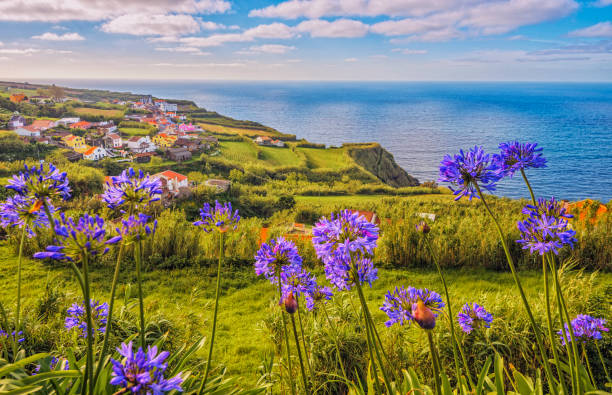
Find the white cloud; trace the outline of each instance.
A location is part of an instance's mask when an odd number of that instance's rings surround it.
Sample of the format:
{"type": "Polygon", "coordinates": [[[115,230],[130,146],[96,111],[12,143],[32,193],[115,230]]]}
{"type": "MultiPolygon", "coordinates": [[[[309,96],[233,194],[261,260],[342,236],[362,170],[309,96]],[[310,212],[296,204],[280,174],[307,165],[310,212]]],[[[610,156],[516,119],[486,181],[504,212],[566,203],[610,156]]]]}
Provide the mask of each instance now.
{"type": "Polygon", "coordinates": [[[11,21],[41,21],[54,22],[74,20],[99,21],[124,15],[152,15],[174,13],[200,14],[221,13],[227,12],[232,6],[228,0],[128,0],[49,0],[2,0],[0,4],[0,20],[11,21]]]}
{"type": "Polygon", "coordinates": [[[197,33],[200,29],[200,25],[196,19],[190,15],[181,14],[177,15],[167,15],[159,14],[155,15],[137,14],[124,15],[111,20],[101,26],[102,31],[109,33],[114,33],[134,35],[176,36],[197,33]]]}
{"type": "Polygon", "coordinates": [[[383,54],[376,54],[374,55],[370,55],[369,58],[374,59],[388,59],[388,56],[383,54]]]}
{"type": "Polygon", "coordinates": [[[352,57],[351,58],[347,58],[343,60],[346,62],[349,62],[350,63],[359,61],[357,60],[359,59],[352,57]]]}
{"type": "Polygon", "coordinates": [[[369,26],[359,21],[346,19],[339,19],[331,22],[324,20],[316,19],[302,22],[295,27],[295,30],[299,32],[307,32],[313,37],[346,38],[362,37],[368,33],[369,26]]]}
{"type": "Polygon", "coordinates": [[[586,28],[576,30],[569,33],[569,36],[574,37],[605,37],[607,38],[612,37],[612,23],[609,21],[605,22],[601,22],[586,28]]]}
{"type": "Polygon", "coordinates": [[[156,46],[155,51],[163,52],[186,53],[192,55],[204,56],[211,55],[211,53],[209,52],[202,52],[199,48],[191,47],[157,47],[156,46]]]}
{"type": "Polygon", "coordinates": [[[48,32],[38,35],[34,36],[31,38],[36,39],[50,41],[81,41],[86,39],[78,33],[71,33],[59,34],[48,32]]]}
{"type": "Polygon", "coordinates": [[[300,63],[304,60],[300,59],[289,59],[285,62],[292,63],[300,63]]]}
{"type": "Polygon", "coordinates": [[[605,7],[611,5],[612,5],[612,0],[599,0],[594,3],[594,6],[599,7],[605,7]]]}
{"type": "Polygon", "coordinates": [[[227,28],[225,25],[216,23],[211,21],[203,21],[199,24],[203,30],[222,30],[227,28]]]}
{"type": "Polygon", "coordinates": [[[251,46],[249,49],[250,51],[258,53],[279,54],[283,54],[289,51],[296,49],[294,46],[289,46],[277,44],[264,44],[266,45],[255,46],[251,46]]]}
{"type": "Polygon", "coordinates": [[[238,67],[243,67],[247,65],[243,63],[158,63],[156,64],[152,64],[152,66],[161,67],[187,68],[196,67],[213,67],[217,68],[238,67]]]}
{"type": "Polygon", "coordinates": [[[419,54],[426,54],[429,52],[426,50],[409,49],[403,48],[395,48],[391,50],[393,51],[391,52],[395,52],[408,55],[419,54]]]}
{"type": "Polygon", "coordinates": [[[270,24],[264,25],[259,25],[253,28],[246,30],[243,34],[248,37],[255,38],[268,38],[285,39],[294,37],[295,33],[292,28],[282,23],[274,23],[270,24]]]}
{"type": "Polygon", "coordinates": [[[29,55],[31,54],[40,52],[40,49],[32,48],[1,48],[0,50],[0,54],[10,54],[25,55],[29,55]]]}

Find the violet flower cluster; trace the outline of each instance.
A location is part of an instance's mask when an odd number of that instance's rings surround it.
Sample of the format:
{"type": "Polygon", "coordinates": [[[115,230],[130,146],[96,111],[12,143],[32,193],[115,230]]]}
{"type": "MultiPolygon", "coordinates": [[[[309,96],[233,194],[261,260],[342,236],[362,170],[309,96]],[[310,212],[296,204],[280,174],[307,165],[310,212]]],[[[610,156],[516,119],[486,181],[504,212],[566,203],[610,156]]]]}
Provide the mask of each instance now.
{"type": "MultiPolygon", "coordinates": [[[[602,332],[608,332],[609,330],[605,325],[607,321],[603,318],[597,318],[587,315],[579,315],[571,321],[572,328],[577,341],[585,342],[590,339],[597,340],[602,339],[602,332]]],[[[557,331],[560,336],[562,345],[566,345],[566,338],[567,342],[571,342],[571,337],[567,323],[566,323],[563,330],[557,331]]]]}
{"type": "Polygon", "coordinates": [[[18,344],[24,341],[25,339],[23,336],[23,331],[12,331],[9,335],[9,333],[1,329],[0,330],[0,338],[10,339],[11,341],[15,340],[18,344]]]}
{"type": "Polygon", "coordinates": [[[536,143],[520,143],[517,141],[499,144],[500,153],[493,156],[494,160],[497,164],[499,168],[499,173],[503,176],[507,176],[512,177],[515,172],[528,169],[529,168],[542,168],[546,167],[547,160],[542,155],[542,148],[538,148],[536,143]]]}
{"type": "Polygon", "coordinates": [[[310,289],[308,293],[306,293],[306,308],[311,311],[315,310],[321,303],[325,303],[327,300],[331,300],[333,293],[331,288],[324,286],[316,285],[310,289]]]}
{"type": "Polygon", "coordinates": [[[285,299],[290,292],[297,298],[301,295],[311,293],[317,285],[316,279],[312,274],[301,267],[301,265],[284,265],[281,270],[281,282],[282,298],[285,299]]]}
{"type": "Polygon", "coordinates": [[[489,328],[493,320],[492,314],[486,311],[484,307],[474,303],[472,304],[466,303],[457,315],[457,320],[461,328],[464,332],[469,334],[475,329],[482,327],[489,328]]]}
{"type": "Polygon", "coordinates": [[[517,222],[517,226],[521,234],[521,239],[517,240],[517,243],[521,244],[523,249],[529,249],[531,253],[537,252],[541,255],[551,252],[557,254],[564,245],[568,245],[572,248],[577,239],[574,237],[576,233],[570,226],[567,219],[573,217],[568,214],[561,204],[553,198],[549,201],[543,199],[539,199],[536,206],[530,205],[525,206],[522,212],[530,217],[525,220],[517,222]]]}
{"type": "Polygon", "coordinates": [[[208,202],[200,210],[200,220],[193,223],[196,226],[202,227],[205,232],[210,232],[216,229],[220,232],[226,232],[231,228],[235,230],[241,217],[238,214],[238,210],[233,211],[231,203],[220,204],[217,200],[213,208],[208,202]]]}
{"type": "Polygon", "coordinates": [[[117,233],[121,236],[125,243],[131,243],[145,239],[156,232],[157,224],[157,219],[150,223],[151,216],[140,213],[136,216],[133,215],[121,221],[121,226],[116,229],[117,233]]]}
{"type": "Polygon", "coordinates": [[[154,202],[159,200],[162,193],[162,185],[160,179],[152,178],[141,170],[136,171],[132,168],[125,170],[118,176],[111,177],[111,182],[107,182],[102,198],[106,203],[109,208],[113,209],[129,207],[136,209],[145,207],[154,202]]]}
{"type": "Polygon", "coordinates": [[[440,295],[436,292],[425,289],[418,289],[410,286],[406,288],[402,287],[396,287],[393,293],[389,291],[385,297],[384,305],[379,309],[387,314],[389,320],[385,322],[385,326],[389,327],[396,323],[400,325],[408,324],[409,326],[413,321],[417,322],[413,314],[417,307],[418,301],[422,301],[425,307],[432,311],[434,318],[437,318],[439,312],[445,305],[440,295]]]}
{"type": "MultiPolygon", "coordinates": [[[[85,338],[87,337],[87,323],[85,305],[84,303],[73,303],[71,307],[67,309],[67,316],[65,320],[65,328],[68,330],[77,329],[81,330],[79,336],[85,338]]],[[[92,330],[95,338],[95,332],[105,333],[108,314],[108,303],[100,303],[92,299],[90,303],[92,314],[93,327],[92,330]]]]}
{"type": "Polygon", "coordinates": [[[8,184],[5,188],[14,190],[19,196],[34,198],[37,200],[44,200],[48,198],[54,201],[62,199],[66,200],[70,198],[70,188],[66,172],[61,172],[52,164],[48,164],[47,169],[41,161],[39,166],[33,166],[29,167],[25,164],[25,170],[9,179],[8,184]]]}
{"type": "Polygon", "coordinates": [[[496,184],[501,178],[499,166],[497,162],[479,146],[475,146],[466,152],[460,150],[459,154],[453,157],[446,155],[440,163],[439,174],[439,182],[446,182],[451,184],[450,188],[455,196],[455,200],[459,200],[462,197],[467,197],[471,200],[473,197],[480,198],[476,185],[482,189],[491,192],[496,190],[496,184]]]}
{"type": "Polygon", "coordinates": [[[113,366],[112,375],[110,382],[111,385],[118,386],[124,392],[131,392],[132,394],[147,395],[152,394],[156,395],[161,394],[175,390],[176,391],[182,392],[181,384],[183,380],[180,373],[172,378],[164,378],[167,367],[166,360],[170,354],[166,351],[158,353],[157,346],[149,346],[146,353],[141,347],[134,354],[131,340],[128,344],[122,343],[120,348],[116,348],[118,352],[123,358],[122,362],[111,358],[111,362],[113,366]]]}
{"type": "Polygon", "coordinates": [[[66,217],[63,212],[59,218],[55,220],[55,227],[57,245],[48,245],[45,252],[38,252],[33,255],[34,258],[40,259],[44,259],[48,258],[58,260],[80,261],[86,253],[87,256],[96,256],[105,254],[108,250],[108,245],[113,244],[121,240],[121,236],[107,238],[107,233],[104,221],[101,217],[85,214],[75,222],[71,217],[66,217]]]}
{"type": "Polygon", "coordinates": [[[267,243],[263,243],[255,256],[255,272],[258,276],[263,275],[273,283],[277,283],[277,277],[280,270],[285,266],[293,266],[301,268],[302,260],[295,245],[292,241],[288,241],[281,237],[273,239],[267,243]]]}
{"type": "Polygon", "coordinates": [[[377,277],[377,272],[368,256],[373,255],[379,235],[379,228],[357,212],[353,212],[349,210],[343,210],[337,214],[332,213],[329,219],[322,217],[313,228],[313,244],[317,255],[324,263],[326,276],[333,285],[342,290],[348,290],[354,285],[356,281],[372,283],[377,277]],[[353,269],[357,269],[357,278],[352,274],[353,269]]]}
{"type": "MultiPolygon", "coordinates": [[[[28,237],[32,237],[36,236],[35,231],[36,227],[40,229],[49,227],[49,220],[45,212],[41,209],[42,205],[41,200],[32,197],[16,194],[0,204],[0,226],[5,227],[17,227],[22,228],[25,226],[28,237]]],[[[57,211],[55,207],[49,202],[47,204],[51,214],[57,211]]]]}

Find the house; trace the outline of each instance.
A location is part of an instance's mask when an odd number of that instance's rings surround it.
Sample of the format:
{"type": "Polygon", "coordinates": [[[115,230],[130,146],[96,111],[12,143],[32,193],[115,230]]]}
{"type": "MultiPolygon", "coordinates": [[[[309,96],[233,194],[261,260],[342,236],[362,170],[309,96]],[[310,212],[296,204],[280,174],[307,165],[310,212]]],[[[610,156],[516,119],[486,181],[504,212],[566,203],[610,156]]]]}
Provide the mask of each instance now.
{"type": "Polygon", "coordinates": [[[375,212],[365,211],[353,210],[351,211],[353,214],[356,213],[360,216],[363,216],[367,221],[373,224],[380,225],[381,221],[375,212]]]}
{"type": "Polygon", "coordinates": [[[176,112],[178,108],[177,104],[171,103],[169,103],[163,100],[155,100],[155,106],[161,110],[163,112],[171,112],[175,113],[176,112]]]}
{"type": "Polygon", "coordinates": [[[82,129],[86,130],[92,127],[92,125],[90,122],[84,121],[80,121],[70,125],[70,128],[73,129],[82,129]]]}
{"type": "Polygon", "coordinates": [[[174,161],[179,162],[191,159],[192,158],[192,154],[187,149],[183,148],[170,148],[168,151],[168,157],[169,159],[174,161]]]}
{"type": "Polygon", "coordinates": [[[36,138],[41,137],[41,133],[38,129],[34,128],[31,126],[23,126],[25,127],[20,127],[14,130],[14,132],[18,135],[23,137],[36,138]]]}
{"type": "Polygon", "coordinates": [[[128,148],[134,152],[138,153],[151,152],[155,151],[157,148],[155,144],[151,140],[149,136],[134,136],[127,140],[127,144],[128,148]]]}
{"type": "Polygon", "coordinates": [[[210,179],[206,181],[205,182],[206,187],[207,186],[216,188],[218,192],[225,192],[229,189],[231,185],[231,181],[227,180],[219,179],[210,179]]]}
{"type": "Polygon", "coordinates": [[[179,125],[179,130],[182,131],[187,132],[202,131],[202,129],[201,127],[197,125],[193,125],[192,123],[186,124],[183,123],[179,125]]]}
{"type": "Polygon", "coordinates": [[[69,118],[62,118],[57,121],[56,122],[56,126],[62,126],[67,127],[80,121],[80,118],[76,117],[73,117],[69,118]]]}
{"type": "Polygon", "coordinates": [[[16,93],[18,94],[14,94],[10,95],[9,100],[14,103],[20,103],[28,100],[28,98],[25,94],[21,93],[16,93]]]}
{"type": "Polygon", "coordinates": [[[86,144],[86,142],[84,138],[80,136],[76,136],[71,134],[70,135],[63,137],[62,140],[67,146],[72,148],[73,149],[84,147],[86,144]]]}
{"type": "Polygon", "coordinates": [[[50,103],[53,101],[51,97],[45,96],[31,96],[29,99],[30,102],[33,103],[41,104],[46,103],[50,103]]]}
{"type": "Polygon", "coordinates": [[[7,124],[8,128],[12,130],[26,125],[26,121],[25,118],[18,113],[14,113],[7,124]]]}
{"type": "Polygon", "coordinates": [[[180,148],[184,148],[193,153],[193,152],[197,152],[201,150],[202,148],[202,141],[200,140],[193,139],[189,139],[181,137],[181,138],[176,139],[174,143],[175,147],[180,148]]]}
{"type": "Polygon", "coordinates": [[[257,144],[261,146],[269,146],[284,147],[285,143],[277,139],[273,139],[267,136],[259,136],[253,141],[257,144]]]}
{"type": "Polygon", "coordinates": [[[141,163],[148,163],[152,160],[151,159],[155,154],[151,152],[146,152],[142,153],[137,153],[132,155],[132,159],[134,162],[141,163]]]}
{"type": "Polygon", "coordinates": [[[106,143],[108,147],[117,148],[121,148],[123,144],[122,138],[117,134],[115,133],[110,133],[106,135],[106,138],[107,142],[106,143]]]}
{"type": "Polygon", "coordinates": [[[105,157],[108,156],[108,155],[104,148],[99,147],[95,146],[91,146],[87,151],[83,152],[83,155],[84,159],[96,161],[105,157]]]}
{"type": "Polygon", "coordinates": [[[212,146],[217,146],[218,144],[218,138],[213,136],[204,136],[203,139],[205,142],[212,146]]]}
{"type": "Polygon", "coordinates": [[[38,143],[48,145],[52,143],[52,142],[51,138],[47,137],[40,137],[35,139],[36,143],[38,143]]]}
{"type": "Polygon", "coordinates": [[[74,150],[76,152],[83,154],[89,150],[93,146],[87,144],[77,147],[75,147],[74,150]]]}
{"type": "Polygon", "coordinates": [[[177,140],[177,136],[169,135],[165,133],[160,133],[156,135],[155,135],[152,140],[158,147],[167,148],[171,147],[175,142],[177,140]]]}
{"type": "Polygon", "coordinates": [[[152,175],[151,178],[159,179],[162,183],[162,190],[167,191],[173,194],[177,194],[181,188],[189,188],[189,181],[187,177],[183,175],[170,170],[166,170],[166,171],[152,175]]]}
{"type": "Polygon", "coordinates": [[[40,131],[44,131],[52,128],[56,126],[56,122],[52,120],[35,120],[30,126],[39,130],[40,131]]]}

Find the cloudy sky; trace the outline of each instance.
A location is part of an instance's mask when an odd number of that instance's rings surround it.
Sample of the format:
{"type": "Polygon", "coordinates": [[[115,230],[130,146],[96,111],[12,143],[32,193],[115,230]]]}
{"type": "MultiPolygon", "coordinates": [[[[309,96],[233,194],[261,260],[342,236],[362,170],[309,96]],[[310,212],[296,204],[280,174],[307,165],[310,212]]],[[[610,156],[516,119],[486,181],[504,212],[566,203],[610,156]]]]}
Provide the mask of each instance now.
{"type": "Polygon", "coordinates": [[[0,0],[0,79],[28,80],[57,78],[138,79],[330,80],[485,80],[556,81],[612,81],[612,0],[280,0],[0,0]]]}

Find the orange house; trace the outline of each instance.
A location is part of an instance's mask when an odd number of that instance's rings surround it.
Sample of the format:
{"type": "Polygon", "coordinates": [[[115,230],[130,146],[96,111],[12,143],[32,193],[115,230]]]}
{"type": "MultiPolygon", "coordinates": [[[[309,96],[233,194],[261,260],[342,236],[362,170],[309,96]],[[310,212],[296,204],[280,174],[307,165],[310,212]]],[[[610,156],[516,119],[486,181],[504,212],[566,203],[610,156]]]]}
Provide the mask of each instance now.
{"type": "Polygon", "coordinates": [[[17,94],[12,94],[9,99],[10,99],[11,102],[15,103],[19,103],[28,99],[28,98],[25,94],[21,93],[17,94]]]}

